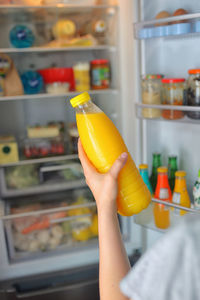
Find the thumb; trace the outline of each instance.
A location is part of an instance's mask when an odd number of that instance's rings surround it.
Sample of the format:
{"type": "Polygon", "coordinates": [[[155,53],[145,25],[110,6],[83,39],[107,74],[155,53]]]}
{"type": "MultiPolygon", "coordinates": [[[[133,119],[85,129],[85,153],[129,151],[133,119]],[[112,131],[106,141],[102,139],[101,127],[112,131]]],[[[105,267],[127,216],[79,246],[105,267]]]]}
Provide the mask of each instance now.
{"type": "Polygon", "coordinates": [[[115,180],[116,178],[117,180],[119,173],[126,163],[127,161],[128,155],[125,151],[124,153],[122,153],[114,163],[110,169],[109,172],[115,180]]]}

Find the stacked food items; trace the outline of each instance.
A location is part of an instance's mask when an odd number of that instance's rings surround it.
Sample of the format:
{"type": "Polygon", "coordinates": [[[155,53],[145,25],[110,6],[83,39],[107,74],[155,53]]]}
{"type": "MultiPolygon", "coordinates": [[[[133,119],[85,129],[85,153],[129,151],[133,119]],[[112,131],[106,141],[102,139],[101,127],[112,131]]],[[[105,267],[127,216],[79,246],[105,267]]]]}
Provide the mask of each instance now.
{"type": "Polygon", "coordinates": [[[200,69],[188,69],[189,76],[187,81],[183,78],[163,78],[164,76],[160,74],[151,74],[143,75],[141,79],[142,95],[142,103],[150,105],[158,105],[180,106],[180,110],[164,109],[164,106],[162,110],[158,108],[142,108],[142,116],[145,118],[149,118],[151,119],[163,117],[164,119],[173,120],[184,118],[185,115],[191,119],[200,119],[200,112],[196,111],[186,111],[188,112],[181,111],[181,106],[185,105],[187,106],[200,107],[199,93],[200,95],[200,69]]]}
{"type": "Polygon", "coordinates": [[[78,196],[71,195],[71,199],[63,199],[61,203],[56,202],[50,203],[52,202],[47,203],[43,201],[34,204],[20,205],[19,206],[13,205],[11,208],[11,214],[29,213],[27,216],[13,219],[11,228],[7,228],[7,234],[12,236],[15,249],[21,252],[45,252],[53,249],[74,246],[81,242],[85,242],[98,236],[98,232],[96,207],[92,205],[92,199],[82,190],[82,194],[78,196]],[[54,207],[57,211],[55,212],[42,213],[41,210],[53,209],[54,207]],[[40,210],[40,213],[31,215],[31,212],[36,212],[40,210]]]}
{"type": "Polygon", "coordinates": [[[155,17],[156,22],[154,27],[146,27],[139,30],[138,36],[141,40],[142,39],[161,37],[179,35],[191,33],[200,32],[200,21],[192,22],[188,19],[183,18],[188,15],[188,11],[182,8],[180,8],[171,13],[167,11],[164,10],[159,12],[155,17]],[[175,17],[178,17],[180,16],[181,17],[175,20],[174,21],[175,17]],[[161,20],[164,19],[161,23],[160,19],[161,20]]]}

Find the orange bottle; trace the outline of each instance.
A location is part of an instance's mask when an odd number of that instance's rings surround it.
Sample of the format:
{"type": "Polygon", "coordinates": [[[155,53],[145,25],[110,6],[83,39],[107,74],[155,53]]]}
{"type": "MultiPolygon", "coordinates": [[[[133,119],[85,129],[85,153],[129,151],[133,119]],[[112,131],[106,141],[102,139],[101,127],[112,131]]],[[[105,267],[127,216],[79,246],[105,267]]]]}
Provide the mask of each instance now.
{"type": "Polygon", "coordinates": [[[86,92],[70,100],[72,105],[76,110],[76,116],[77,126],[83,147],[89,159],[100,173],[104,173],[108,171],[116,159],[124,152],[128,152],[128,159],[118,178],[118,192],[117,203],[118,211],[121,215],[130,216],[138,213],[149,205],[151,199],[151,195],[132,159],[124,142],[120,134],[115,126],[112,122],[97,106],[93,104],[88,93],[86,92]]]}
{"type": "MultiPolygon", "coordinates": [[[[173,203],[189,208],[190,208],[190,200],[189,195],[187,191],[186,180],[186,172],[184,171],[176,171],[175,174],[175,186],[172,199],[173,203]]],[[[184,215],[186,212],[187,211],[176,209],[175,208],[174,213],[180,215],[184,215]]]]}
{"type": "MultiPolygon", "coordinates": [[[[172,195],[168,180],[168,171],[167,167],[162,167],[157,168],[158,176],[157,183],[154,197],[157,199],[165,201],[172,201],[172,195]]],[[[160,228],[161,229],[165,229],[169,227],[170,225],[170,212],[169,207],[168,207],[163,204],[155,203],[154,206],[154,219],[156,227],[160,228]]]]}

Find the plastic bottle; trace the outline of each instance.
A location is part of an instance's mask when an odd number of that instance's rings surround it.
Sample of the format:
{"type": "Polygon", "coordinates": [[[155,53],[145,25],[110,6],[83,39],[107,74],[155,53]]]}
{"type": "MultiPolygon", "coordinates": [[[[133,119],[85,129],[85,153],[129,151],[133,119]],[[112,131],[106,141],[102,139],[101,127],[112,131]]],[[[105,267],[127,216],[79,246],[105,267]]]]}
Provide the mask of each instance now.
{"type": "MultiPolygon", "coordinates": [[[[168,171],[167,167],[158,167],[158,176],[156,188],[155,193],[155,198],[164,201],[172,201],[172,196],[168,180],[168,174],[167,176],[168,171]]],[[[170,225],[170,214],[169,207],[168,207],[163,204],[155,203],[154,206],[154,218],[155,224],[158,228],[163,229],[167,229],[170,225]]]]}
{"type": "Polygon", "coordinates": [[[121,215],[130,216],[138,213],[149,205],[151,198],[150,192],[144,183],[136,167],[120,134],[115,126],[112,122],[97,106],[93,104],[88,93],[86,92],[70,100],[72,105],[76,110],[76,116],[77,126],[83,147],[88,157],[92,163],[100,173],[104,173],[108,171],[116,159],[124,152],[128,152],[128,159],[125,166],[119,174],[118,185],[119,190],[117,200],[118,211],[121,215]]]}
{"type": "Polygon", "coordinates": [[[169,156],[168,161],[168,172],[169,184],[172,192],[174,190],[175,182],[175,172],[178,170],[177,165],[177,157],[175,156],[169,156]]]}
{"type": "Polygon", "coordinates": [[[153,153],[153,157],[152,172],[150,178],[150,182],[154,193],[155,191],[155,190],[157,182],[157,171],[158,167],[160,167],[162,165],[161,160],[161,154],[159,153],[153,153]]]}
{"type": "MultiPolygon", "coordinates": [[[[173,203],[186,207],[190,208],[190,200],[189,195],[187,190],[186,181],[186,172],[184,171],[176,171],[175,176],[175,185],[172,200],[173,203]]],[[[174,210],[175,214],[184,215],[186,212],[187,211],[176,209],[174,210]]]]}
{"type": "Polygon", "coordinates": [[[153,194],[153,190],[151,184],[149,180],[148,173],[148,165],[146,164],[140,164],[139,166],[139,170],[141,177],[142,177],[144,182],[148,188],[151,194],[152,196],[153,194]]]}
{"type": "Polygon", "coordinates": [[[196,209],[200,209],[200,169],[198,173],[198,178],[195,183],[193,189],[194,204],[196,209]]]}

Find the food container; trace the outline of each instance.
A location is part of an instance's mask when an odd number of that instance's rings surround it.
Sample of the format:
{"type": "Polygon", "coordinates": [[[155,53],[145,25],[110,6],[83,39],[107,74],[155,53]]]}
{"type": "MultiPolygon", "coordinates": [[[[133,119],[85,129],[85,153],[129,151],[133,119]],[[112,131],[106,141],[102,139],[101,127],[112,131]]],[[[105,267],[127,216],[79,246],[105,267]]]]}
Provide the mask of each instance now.
{"type": "MultiPolygon", "coordinates": [[[[187,83],[187,105],[190,106],[200,106],[200,69],[191,69],[187,72],[189,73],[189,77],[187,83]]],[[[187,116],[190,118],[195,119],[200,119],[200,112],[190,111],[192,112],[187,112],[187,116]]]]}
{"type": "Polygon", "coordinates": [[[85,91],[91,90],[90,89],[90,66],[88,62],[80,62],[75,65],[74,66],[73,68],[75,80],[75,90],[80,92],[85,91]]]}
{"type": "Polygon", "coordinates": [[[65,146],[64,140],[62,136],[57,136],[59,137],[49,138],[43,138],[39,139],[35,138],[29,139],[25,139],[23,143],[23,151],[26,158],[35,158],[51,156],[60,155],[64,155],[66,151],[65,146]]]}
{"type": "Polygon", "coordinates": [[[173,24],[172,27],[172,35],[176,35],[187,34],[191,32],[191,24],[189,23],[179,23],[177,24],[173,24]]]}
{"type": "MultiPolygon", "coordinates": [[[[166,78],[162,79],[162,104],[165,105],[183,105],[185,102],[185,79],[183,78],[166,78]]],[[[163,109],[162,114],[163,118],[172,120],[179,119],[184,117],[184,112],[177,110],[167,110],[163,109]]]]}
{"type": "Polygon", "coordinates": [[[109,88],[110,84],[110,70],[109,61],[105,59],[99,59],[91,61],[91,85],[92,89],[105,89],[109,88]]]}
{"type": "Polygon", "coordinates": [[[43,79],[41,75],[38,72],[34,71],[26,71],[21,75],[21,79],[23,84],[24,90],[26,94],[36,94],[41,92],[43,88],[43,79]]]}
{"type": "Polygon", "coordinates": [[[16,141],[14,137],[12,136],[0,136],[0,164],[4,164],[13,162],[17,162],[19,159],[18,150],[18,146],[16,141]]]}
{"type": "Polygon", "coordinates": [[[24,25],[17,25],[13,27],[10,32],[10,41],[13,46],[17,48],[27,48],[33,46],[35,39],[35,37],[31,29],[28,27],[24,25]]]}
{"type": "MultiPolygon", "coordinates": [[[[148,75],[144,75],[141,77],[142,97],[142,103],[145,104],[156,105],[160,105],[161,103],[161,80],[163,76],[159,74],[146,74],[148,75]]],[[[162,115],[160,109],[150,108],[143,108],[142,111],[142,116],[145,118],[158,118],[162,115]]]]}
{"type": "Polygon", "coordinates": [[[54,93],[61,93],[74,90],[75,86],[73,69],[71,68],[47,68],[49,69],[45,69],[39,70],[39,72],[43,78],[44,82],[45,83],[47,92],[54,93]]]}

